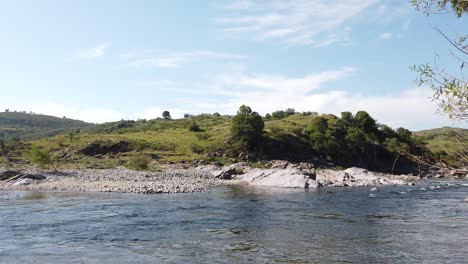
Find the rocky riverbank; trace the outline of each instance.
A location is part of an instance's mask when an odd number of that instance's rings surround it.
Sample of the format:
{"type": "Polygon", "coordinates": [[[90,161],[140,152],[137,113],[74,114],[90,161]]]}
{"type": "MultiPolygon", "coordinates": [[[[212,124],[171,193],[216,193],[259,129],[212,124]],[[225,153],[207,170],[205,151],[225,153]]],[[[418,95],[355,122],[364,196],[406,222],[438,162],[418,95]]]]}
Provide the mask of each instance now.
{"type": "Polygon", "coordinates": [[[120,168],[115,169],[95,170],[88,169],[80,170],[65,170],[58,172],[52,172],[29,169],[30,170],[12,171],[0,171],[0,177],[5,176],[3,181],[0,181],[0,190],[50,191],[85,192],[111,192],[134,193],[143,193],[147,194],[158,193],[183,193],[200,192],[205,190],[222,184],[222,180],[212,177],[208,171],[194,169],[172,168],[168,168],[161,172],[141,172],[120,168]],[[12,177],[7,178],[8,174],[12,177]]]}
{"type": "Polygon", "coordinates": [[[415,176],[403,175],[394,175],[372,172],[359,168],[351,168],[344,170],[316,169],[311,163],[302,163],[296,164],[285,161],[273,161],[268,168],[253,168],[246,163],[238,163],[223,167],[212,165],[185,168],[178,165],[165,166],[161,172],[135,171],[122,168],[97,170],[93,169],[73,170],[69,169],[58,172],[43,171],[35,169],[10,170],[0,169],[0,190],[53,191],[84,192],[112,192],[135,193],[181,193],[200,192],[220,185],[237,184],[244,184],[254,186],[290,188],[318,188],[322,186],[342,187],[415,184],[420,178],[415,176]]]}
{"type": "Polygon", "coordinates": [[[273,161],[269,169],[252,168],[243,162],[219,169],[212,168],[214,176],[223,179],[230,179],[233,184],[246,184],[254,186],[275,187],[302,188],[318,188],[322,186],[339,187],[373,186],[388,185],[401,185],[408,184],[413,185],[421,178],[417,176],[407,175],[395,175],[373,172],[360,168],[355,167],[344,170],[316,169],[311,163],[302,163],[296,164],[285,161],[273,161]]]}

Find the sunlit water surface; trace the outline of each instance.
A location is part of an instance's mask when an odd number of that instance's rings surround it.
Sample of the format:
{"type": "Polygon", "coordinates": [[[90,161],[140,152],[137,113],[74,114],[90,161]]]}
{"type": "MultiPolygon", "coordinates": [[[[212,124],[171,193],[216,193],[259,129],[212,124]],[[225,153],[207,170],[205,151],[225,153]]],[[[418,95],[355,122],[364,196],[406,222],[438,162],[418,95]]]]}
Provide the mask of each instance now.
{"type": "Polygon", "coordinates": [[[468,182],[458,181],[430,182],[416,186],[388,187],[372,192],[369,188],[304,190],[255,189],[235,187],[218,188],[205,193],[164,195],[149,195],[94,193],[52,193],[0,192],[0,263],[246,263],[467,263],[468,255],[468,202],[463,201],[468,195],[468,182]]]}

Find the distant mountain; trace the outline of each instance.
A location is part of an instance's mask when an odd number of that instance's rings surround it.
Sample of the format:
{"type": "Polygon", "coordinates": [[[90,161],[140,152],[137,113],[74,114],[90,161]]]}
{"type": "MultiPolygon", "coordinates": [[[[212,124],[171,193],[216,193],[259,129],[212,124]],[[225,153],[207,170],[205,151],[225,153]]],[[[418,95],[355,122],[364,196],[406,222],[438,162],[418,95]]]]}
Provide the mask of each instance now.
{"type": "Polygon", "coordinates": [[[32,114],[23,112],[0,112],[0,139],[7,139],[15,137],[19,137],[23,139],[36,139],[53,136],[64,133],[75,131],[78,129],[82,130],[96,126],[94,124],[72,119],[36,114],[32,114]]]}

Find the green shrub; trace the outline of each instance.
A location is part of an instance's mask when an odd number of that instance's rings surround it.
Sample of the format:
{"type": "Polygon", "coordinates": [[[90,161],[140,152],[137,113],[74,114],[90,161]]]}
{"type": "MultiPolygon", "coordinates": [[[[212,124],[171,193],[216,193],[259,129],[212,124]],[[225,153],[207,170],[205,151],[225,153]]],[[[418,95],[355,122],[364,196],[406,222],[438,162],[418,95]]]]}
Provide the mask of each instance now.
{"type": "Polygon", "coordinates": [[[26,158],[32,163],[39,166],[39,167],[44,168],[53,167],[56,171],[56,169],[53,163],[54,163],[55,157],[54,158],[50,151],[44,149],[40,149],[40,148],[36,146],[32,146],[31,150],[26,154],[26,158]]]}
{"type": "Polygon", "coordinates": [[[198,124],[194,121],[190,123],[189,128],[188,126],[189,131],[194,132],[198,132],[202,131],[198,124]]]}
{"type": "Polygon", "coordinates": [[[194,143],[190,145],[190,148],[192,152],[197,154],[201,154],[205,152],[205,148],[202,146],[198,144],[194,143]]]}
{"type": "Polygon", "coordinates": [[[127,168],[140,171],[143,170],[148,170],[149,166],[150,160],[148,157],[144,156],[134,156],[136,157],[131,157],[128,161],[126,165],[127,168]]]}

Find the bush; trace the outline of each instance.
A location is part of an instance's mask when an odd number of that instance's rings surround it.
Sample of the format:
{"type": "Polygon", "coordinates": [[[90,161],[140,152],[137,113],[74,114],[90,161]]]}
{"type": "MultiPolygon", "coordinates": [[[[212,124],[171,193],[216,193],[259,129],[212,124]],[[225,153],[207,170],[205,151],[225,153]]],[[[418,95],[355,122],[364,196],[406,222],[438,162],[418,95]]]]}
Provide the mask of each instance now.
{"type": "Polygon", "coordinates": [[[190,145],[190,148],[193,153],[200,154],[204,153],[205,149],[204,147],[196,143],[194,143],[190,145]]]}
{"type": "Polygon", "coordinates": [[[144,156],[137,156],[130,158],[126,165],[127,168],[139,171],[144,170],[148,170],[150,161],[148,157],[144,156]]]}
{"type": "Polygon", "coordinates": [[[43,149],[38,148],[37,146],[33,146],[30,151],[26,154],[26,158],[31,162],[36,165],[37,165],[42,168],[53,167],[56,171],[56,169],[53,163],[55,158],[52,155],[50,151],[43,149]]]}
{"type": "Polygon", "coordinates": [[[189,128],[188,126],[189,131],[194,132],[198,132],[202,131],[198,125],[195,121],[194,121],[190,123],[189,128]]]}

